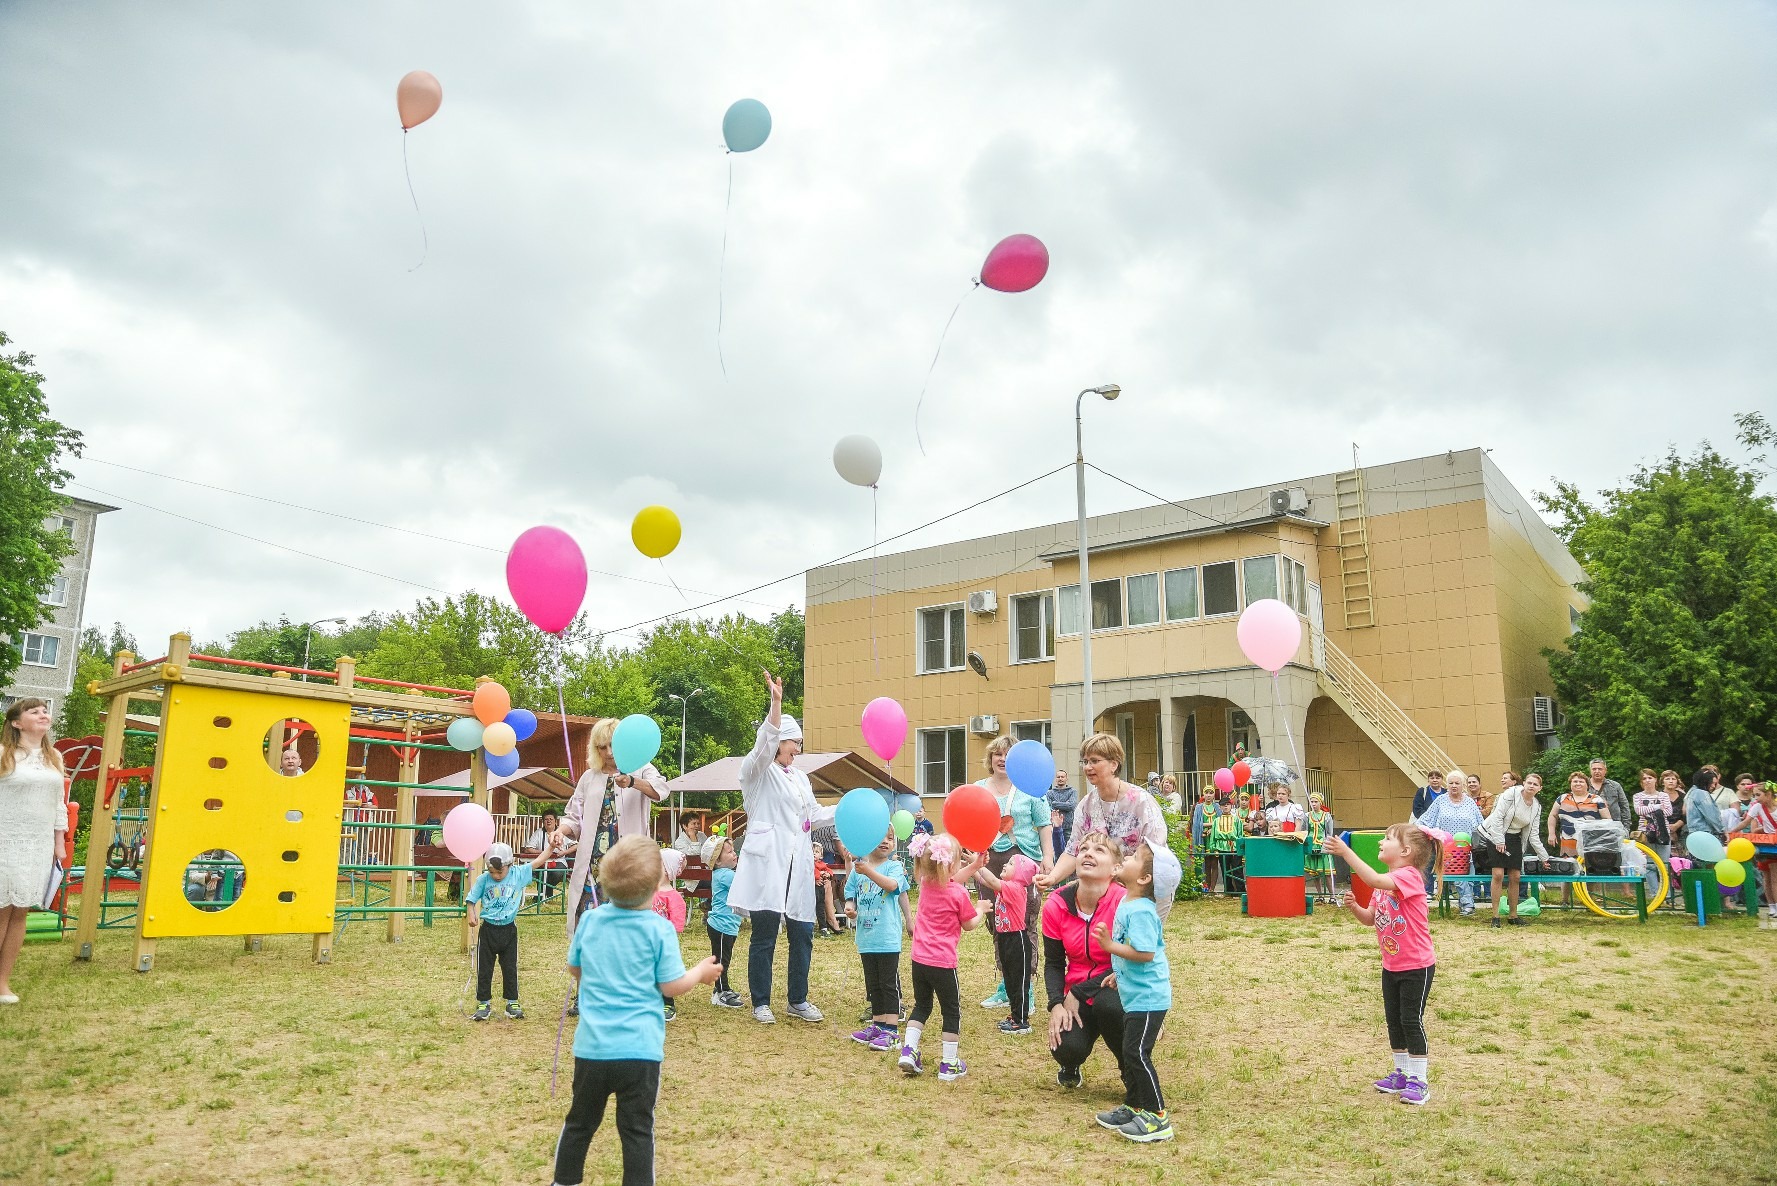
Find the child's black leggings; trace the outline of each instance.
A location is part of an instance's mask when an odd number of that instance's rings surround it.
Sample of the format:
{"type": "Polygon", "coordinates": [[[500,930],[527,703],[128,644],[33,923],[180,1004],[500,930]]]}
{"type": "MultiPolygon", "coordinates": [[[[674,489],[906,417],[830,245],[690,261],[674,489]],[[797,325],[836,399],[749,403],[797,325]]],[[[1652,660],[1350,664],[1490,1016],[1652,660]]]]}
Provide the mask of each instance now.
{"type": "Polygon", "coordinates": [[[573,1098],[556,1147],[554,1180],[562,1186],[577,1186],[583,1180],[585,1160],[591,1140],[602,1123],[609,1100],[615,1095],[617,1128],[622,1150],[622,1186],[654,1186],[654,1112],[659,1089],[660,1062],[643,1060],[592,1060],[575,1058],[573,1098]]]}
{"type": "Polygon", "coordinates": [[[1167,1010],[1152,1011],[1133,1011],[1125,1013],[1122,1047],[1123,1055],[1120,1068],[1125,1087],[1124,1104],[1130,1108],[1158,1114],[1164,1111],[1162,1093],[1152,1058],[1153,1047],[1166,1018],[1167,1010]]]}
{"type": "Polygon", "coordinates": [[[478,1003],[491,1001],[492,980],[496,962],[500,969],[504,999],[510,1002],[518,1002],[518,972],[517,963],[518,933],[515,925],[483,922],[479,925],[477,960],[477,979],[476,994],[478,1003]]]}
{"type": "Polygon", "coordinates": [[[930,1016],[935,995],[941,1011],[942,1032],[948,1034],[960,1034],[960,986],[956,969],[935,967],[912,960],[911,965],[915,1005],[909,1016],[909,1023],[924,1026],[930,1016]]]}
{"type": "Polygon", "coordinates": [[[1026,930],[995,932],[995,946],[1009,1004],[1011,1020],[1028,1025],[1031,966],[1029,960],[1026,930]]]}
{"type": "Polygon", "coordinates": [[[714,992],[725,993],[731,991],[728,978],[728,973],[737,936],[729,935],[717,930],[706,923],[706,927],[712,956],[722,965],[723,971],[713,986],[714,992]]]}
{"type": "Polygon", "coordinates": [[[1426,1057],[1428,1053],[1424,1021],[1424,1012],[1435,972],[1435,964],[1423,968],[1394,972],[1384,969],[1382,975],[1385,1014],[1391,1050],[1404,1050],[1412,1057],[1426,1057]]]}
{"type": "Polygon", "coordinates": [[[900,1009],[899,963],[901,955],[897,952],[876,953],[863,951],[860,955],[865,987],[873,1017],[890,1016],[898,1020],[900,1009]]]}

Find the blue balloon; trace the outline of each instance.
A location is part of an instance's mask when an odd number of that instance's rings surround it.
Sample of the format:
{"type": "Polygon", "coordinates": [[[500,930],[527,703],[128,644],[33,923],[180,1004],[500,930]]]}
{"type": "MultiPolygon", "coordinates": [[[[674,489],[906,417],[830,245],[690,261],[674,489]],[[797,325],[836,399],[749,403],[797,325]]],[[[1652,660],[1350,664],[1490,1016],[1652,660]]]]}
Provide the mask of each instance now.
{"type": "Polygon", "coordinates": [[[516,773],[519,767],[519,753],[515,749],[503,755],[496,755],[484,752],[487,768],[490,774],[502,777],[506,777],[516,773]]]}
{"type": "Polygon", "coordinates": [[[615,728],[612,738],[613,757],[619,771],[625,774],[632,774],[649,764],[661,749],[662,735],[658,725],[649,715],[633,714],[622,719],[615,728]]]}
{"type": "Polygon", "coordinates": [[[1046,797],[1048,790],[1053,786],[1057,769],[1055,761],[1049,749],[1036,740],[1027,739],[1012,746],[1006,757],[1006,774],[1017,789],[1033,797],[1046,797]]]}
{"type": "Polygon", "coordinates": [[[464,752],[472,752],[481,747],[485,726],[474,716],[459,717],[448,726],[446,735],[448,743],[457,750],[464,752]]]}
{"type": "Polygon", "coordinates": [[[889,832],[891,814],[882,796],[878,791],[866,788],[850,790],[840,801],[835,812],[835,824],[841,844],[855,856],[865,855],[877,847],[889,832]]]}
{"type": "Polygon", "coordinates": [[[725,143],[731,152],[742,153],[755,150],[765,143],[771,131],[771,116],[765,105],[757,100],[748,98],[737,101],[725,112],[722,126],[725,143]]]}
{"type": "Polygon", "coordinates": [[[503,718],[504,722],[514,730],[517,741],[524,742],[534,735],[538,726],[538,719],[533,712],[520,708],[514,708],[503,718]]]}
{"type": "Polygon", "coordinates": [[[1711,834],[1699,831],[1696,835],[1686,835],[1685,842],[1690,856],[1695,860],[1712,864],[1725,858],[1726,853],[1725,846],[1711,834]]]}

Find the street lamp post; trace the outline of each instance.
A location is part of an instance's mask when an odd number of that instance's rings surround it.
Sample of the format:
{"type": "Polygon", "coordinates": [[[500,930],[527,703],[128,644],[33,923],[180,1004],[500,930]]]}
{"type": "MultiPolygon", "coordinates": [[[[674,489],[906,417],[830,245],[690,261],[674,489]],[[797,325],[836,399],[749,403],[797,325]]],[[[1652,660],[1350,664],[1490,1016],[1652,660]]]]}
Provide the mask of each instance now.
{"type": "MultiPolygon", "coordinates": [[[[336,617],[305,623],[305,643],[302,667],[307,671],[310,660],[310,646],[313,628],[318,625],[327,624],[343,624],[347,622],[347,617],[336,617]]],[[[304,673],[303,681],[308,682],[309,677],[304,673]]]]}
{"type": "MultiPolygon", "coordinates": [[[[687,696],[669,693],[669,698],[681,702],[681,728],[679,774],[681,778],[685,775],[687,719],[689,700],[705,690],[699,687],[687,696]]],[[[682,810],[683,790],[681,790],[673,810],[673,840],[677,841],[679,828],[679,815],[682,810]]]]}
{"type": "Polygon", "coordinates": [[[1085,464],[1083,454],[1082,404],[1085,394],[1098,394],[1108,401],[1117,399],[1121,389],[1115,383],[1081,390],[1076,400],[1076,478],[1078,527],[1079,607],[1082,618],[1082,673],[1084,728],[1083,738],[1092,734],[1095,722],[1092,688],[1092,663],[1091,652],[1092,608],[1091,585],[1089,573],[1085,489],[1085,464]]]}

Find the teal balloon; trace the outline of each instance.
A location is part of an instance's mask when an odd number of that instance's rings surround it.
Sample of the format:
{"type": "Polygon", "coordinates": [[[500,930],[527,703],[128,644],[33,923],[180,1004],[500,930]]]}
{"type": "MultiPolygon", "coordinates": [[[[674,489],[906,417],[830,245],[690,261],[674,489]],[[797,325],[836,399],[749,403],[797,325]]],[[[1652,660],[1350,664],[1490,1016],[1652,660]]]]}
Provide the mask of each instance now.
{"type": "Polygon", "coordinates": [[[457,718],[448,726],[446,736],[448,743],[455,749],[465,752],[472,752],[481,746],[485,726],[473,716],[457,718]]]}
{"type": "Polygon", "coordinates": [[[1692,835],[1686,835],[1685,844],[1692,859],[1705,864],[1714,864],[1725,859],[1726,853],[1725,846],[1711,834],[1702,832],[1692,835]]]}
{"type": "Polygon", "coordinates": [[[763,145],[769,137],[772,124],[770,113],[763,103],[751,98],[737,101],[729,107],[723,119],[723,135],[727,148],[732,152],[741,153],[753,151],[763,145]]]}
{"type": "Polygon", "coordinates": [[[632,774],[649,764],[661,749],[662,735],[658,725],[649,715],[633,714],[619,721],[612,735],[612,750],[615,763],[621,773],[632,774]]]}
{"type": "Polygon", "coordinates": [[[854,857],[867,854],[878,846],[890,831],[891,815],[887,804],[877,791],[865,787],[846,792],[837,806],[834,820],[840,841],[854,857]]]}

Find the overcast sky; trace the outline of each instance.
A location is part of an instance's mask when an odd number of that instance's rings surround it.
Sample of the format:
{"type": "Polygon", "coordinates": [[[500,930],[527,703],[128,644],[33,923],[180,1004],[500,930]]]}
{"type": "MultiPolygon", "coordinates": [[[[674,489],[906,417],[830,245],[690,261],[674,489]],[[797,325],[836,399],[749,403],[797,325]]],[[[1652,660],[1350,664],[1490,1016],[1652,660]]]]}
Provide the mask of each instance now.
{"type": "MultiPolygon", "coordinates": [[[[1071,460],[1073,393],[1114,380],[1125,398],[1089,408],[1088,456],[1150,490],[1180,498],[1348,467],[1354,440],[1368,463],[1480,445],[1526,493],[1559,475],[1596,489],[1674,444],[1732,443],[1732,412],[1777,407],[1777,9],[1768,3],[1388,5],[968,3],[64,4],[0,3],[0,327],[39,359],[55,413],[87,435],[76,492],[126,508],[102,520],[87,620],[123,620],[147,646],[179,627],[206,638],[283,612],[298,620],[403,608],[431,590],[504,592],[503,550],[527,526],[552,522],[573,532],[596,570],[586,604],[593,626],[615,629],[686,605],[627,538],[634,511],[664,501],[686,526],[669,575],[688,589],[733,592],[870,545],[870,497],[834,476],[833,441],[859,431],[882,442],[885,537],[1071,460]],[[912,412],[942,326],[993,242],[1018,231],[1046,240],[1053,267],[1032,293],[973,292],[957,315],[925,401],[921,457],[912,412]],[[442,80],[443,109],[406,138],[429,254],[403,178],[395,82],[413,68],[442,80]],[[732,100],[767,103],[775,128],[759,152],[726,157],[719,122],[732,100]],[[114,463],[479,545],[483,551],[135,473],[114,463]],[[731,165],[723,379],[716,352],[718,270],[731,165]],[[216,531],[221,527],[386,575],[370,575],[216,531]]],[[[1063,474],[907,540],[917,546],[1072,517],[1072,480],[1063,474]]],[[[802,600],[799,578],[732,604],[754,614],[802,600]]],[[[1149,501],[1095,476],[1095,512],[1149,501]]]]}

